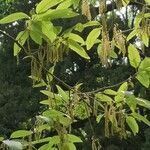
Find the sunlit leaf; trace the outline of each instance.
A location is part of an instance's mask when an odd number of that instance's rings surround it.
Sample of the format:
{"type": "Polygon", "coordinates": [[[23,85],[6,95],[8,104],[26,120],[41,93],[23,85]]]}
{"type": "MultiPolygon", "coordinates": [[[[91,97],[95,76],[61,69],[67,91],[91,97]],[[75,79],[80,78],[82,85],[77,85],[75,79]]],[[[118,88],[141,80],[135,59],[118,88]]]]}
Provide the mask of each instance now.
{"type": "Polygon", "coordinates": [[[64,9],[69,8],[72,4],[73,6],[73,0],[65,0],[65,1],[58,5],[57,9],[64,9]]]}
{"type": "Polygon", "coordinates": [[[26,19],[24,18],[29,19],[29,16],[27,14],[20,12],[17,13],[15,13],[11,14],[0,20],[0,24],[4,24],[13,22],[21,19],[26,19]]]}
{"type": "Polygon", "coordinates": [[[41,34],[40,34],[37,32],[31,30],[30,32],[30,36],[32,40],[36,43],[40,45],[42,44],[42,39],[41,34]]]}
{"type": "Polygon", "coordinates": [[[126,119],[126,121],[128,125],[132,131],[135,136],[138,132],[139,130],[139,127],[135,119],[136,118],[134,118],[131,116],[127,116],[126,119]]]}
{"type": "Polygon", "coordinates": [[[50,8],[58,4],[64,0],[42,0],[36,7],[36,13],[40,13],[44,12],[50,8]]]}
{"type": "Polygon", "coordinates": [[[67,138],[70,142],[75,143],[79,143],[83,141],[79,138],[79,137],[72,134],[67,134],[67,138]]]}
{"type": "Polygon", "coordinates": [[[150,121],[147,119],[145,119],[147,118],[139,114],[134,112],[134,113],[131,114],[132,116],[138,120],[143,122],[149,126],[150,126],[150,121]]]}
{"type": "Polygon", "coordinates": [[[68,38],[73,40],[84,45],[85,43],[85,42],[82,37],[76,34],[72,33],[70,33],[69,35],[68,33],[68,38]]]}
{"type": "Polygon", "coordinates": [[[29,136],[32,134],[32,131],[23,130],[20,130],[13,132],[10,137],[11,138],[19,138],[22,137],[20,138],[24,137],[29,136]]]}
{"type": "Polygon", "coordinates": [[[68,42],[69,42],[68,45],[69,43],[69,48],[74,51],[82,57],[86,59],[90,59],[90,58],[86,52],[78,43],[73,40],[69,39],[68,42]]]}
{"type": "MultiPolygon", "coordinates": [[[[19,33],[16,38],[16,39],[21,46],[23,46],[24,45],[26,41],[29,36],[28,30],[26,30],[19,32],[19,33]]],[[[20,53],[21,48],[17,43],[14,43],[14,56],[18,55],[19,51],[20,53]]]]}
{"type": "Polygon", "coordinates": [[[37,19],[43,21],[48,21],[61,18],[71,18],[77,16],[78,14],[74,12],[70,9],[57,9],[55,10],[49,10],[45,13],[37,16],[37,19]]]}
{"type": "Polygon", "coordinates": [[[150,101],[145,99],[140,98],[136,98],[136,100],[137,104],[143,107],[150,109],[150,101]]]}
{"type": "Polygon", "coordinates": [[[62,99],[66,101],[66,103],[69,99],[69,96],[67,94],[60,86],[56,85],[58,90],[59,95],[63,98],[62,99]]]}
{"type": "Polygon", "coordinates": [[[128,55],[130,63],[132,67],[137,68],[139,65],[141,61],[141,59],[138,51],[135,47],[134,45],[130,44],[128,48],[128,55]]]}
{"type": "Polygon", "coordinates": [[[91,49],[93,45],[94,45],[97,38],[99,37],[101,30],[100,28],[95,28],[97,29],[93,29],[89,34],[87,37],[86,42],[87,50],[91,49]]]}
{"type": "Polygon", "coordinates": [[[147,88],[149,87],[150,83],[150,78],[149,74],[145,71],[142,71],[138,73],[136,77],[141,84],[147,88]]]}
{"type": "Polygon", "coordinates": [[[113,90],[109,89],[104,90],[104,93],[110,95],[117,95],[117,92],[113,90]]]}
{"type": "Polygon", "coordinates": [[[137,33],[137,30],[134,30],[131,32],[130,33],[127,37],[127,41],[128,41],[134,37],[137,33]]]}
{"type": "Polygon", "coordinates": [[[106,95],[101,93],[97,93],[96,95],[96,99],[97,97],[100,101],[105,102],[112,102],[112,98],[106,95]]]}

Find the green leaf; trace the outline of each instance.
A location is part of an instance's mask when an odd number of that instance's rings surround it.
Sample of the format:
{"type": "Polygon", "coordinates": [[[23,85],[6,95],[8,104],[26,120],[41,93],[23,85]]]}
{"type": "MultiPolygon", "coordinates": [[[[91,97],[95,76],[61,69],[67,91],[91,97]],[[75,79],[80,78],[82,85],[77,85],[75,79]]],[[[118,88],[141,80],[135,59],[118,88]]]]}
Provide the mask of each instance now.
{"type": "Polygon", "coordinates": [[[139,28],[140,24],[140,23],[142,20],[144,16],[144,13],[140,12],[142,13],[140,13],[136,16],[134,21],[134,25],[136,29],[139,28]]]}
{"type": "Polygon", "coordinates": [[[112,102],[113,101],[112,98],[106,95],[101,93],[98,93],[95,95],[96,97],[97,98],[101,101],[104,102],[112,102]]]}
{"type": "Polygon", "coordinates": [[[149,67],[150,69],[150,57],[145,57],[145,58],[141,63],[138,69],[139,72],[144,71],[150,71],[149,67]]]}
{"type": "Polygon", "coordinates": [[[88,22],[83,25],[85,27],[83,28],[94,26],[100,26],[100,23],[97,21],[90,21],[88,22]]]}
{"type": "Polygon", "coordinates": [[[122,102],[124,99],[124,94],[123,93],[119,93],[114,97],[116,98],[114,98],[116,103],[122,102]]]}
{"type": "Polygon", "coordinates": [[[147,118],[139,114],[134,112],[134,113],[131,114],[132,116],[138,120],[143,122],[149,126],[150,126],[150,121],[147,119],[145,119],[147,118]]]}
{"type": "MultiPolygon", "coordinates": [[[[21,46],[23,46],[29,36],[28,30],[26,30],[19,32],[19,33],[16,38],[16,39],[21,46]]],[[[14,56],[18,55],[19,51],[20,53],[21,48],[18,44],[14,43],[14,56]]]]}
{"type": "Polygon", "coordinates": [[[0,137],[0,142],[1,142],[5,139],[3,137],[0,137]]]}
{"type": "Polygon", "coordinates": [[[82,57],[86,59],[90,59],[90,58],[84,49],[76,42],[74,40],[68,39],[69,44],[68,42],[69,46],[69,48],[74,51],[82,57]]]}
{"type": "Polygon", "coordinates": [[[71,18],[77,16],[78,14],[74,12],[70,9],[57,9],[53,10],[49,10],[45,13],[41,15],[37,15],[37,19],[43,21],[48,21],[61,18],[71,18]]]}
{"type": "Polygon", "coordinates": [[[23,147],[21,143],[17,141],[9,140],[4,140],[3,143],[7,145],[9,148],[9,150],[23,150],[23,147]]]}
{"type": "Polygon", "coordinates": [[[117,92],[118,93],[122,93],[126,91],[127,91],[128,87],[128,83],[126,82],[124,82],[119,88],[117,92]]]}
{"type": "Polygon", "coordinates": [[[139,127],[135,119],[136,118],[134,118],[131,116],[127,116],[126,119],[126,121],[128,125],[132,131],[135,136],[139,131],[139,127]]]}
{"type": "Polygon", "coordinates": [[[85,43],[85,42],[82,37],[78,35],[73,33],[69,33],[68,36],[68,38],[73,40],[84,45],[85,43]]]}
{"type": "Polygon", "coordinates": [[[82,23],[78,23],[74,26],[74,30],[79,31],[77,32],[82,32],[84,29],[84,25],[82,23]]]}
{"type": "Polygon", "coordinates": [[[129,95],[131,96],[127,96],[126,99],[125,99],[127,104],[133,113],[136,109],[137,103],[136,99],[134,95],[129,95]]]}
{"type": "Polygon", "coordinates": [[[79,143],[83,141],[79,138],[79,137],[72,134],[67,134],[67,138],[70,142],[75,143],[79,143]]]}
{"type": "MultiPolygon", "coordinates": [[[[144,18],[150,18],[150,13],[144,13],[144,18]]],[[[148,0],[148,1],[149,1],[149,0],[148,0]]],[[[149,3],[150,3],[150,2],[149,2],[149,3]]]]}
{"type": "Polygon", "coordinates": [[[55,40],[57,35],[56,34],[54,30],[54,27],[52,23],[43,21],[42,24],[42,33],[52,42],[55,40]]]}
{"type": "MultiPolygon", "coordinates": [[[[45,138],[39,139],[35,141],[32,141],[32,143],[33,145],[42,143],[49,142],[52,138],[53,137],[49,137],[45,138]]],[[[30,145],[28,144],[24,145],[26,146],[30,145]]]]}
{"type": "Polygon", "coordinates": [[[40,101],[40,104],[46,105],[50,106],[50,100],[48,99],[49,100],[44,100],[40,101]]]}
{"type": "Polygon", "coordinates": [[[13,132],[10,137],[11,138],[22,138],[28,136],[30,136],[32,133],[32,131],[23,130],[20,130],[13,132]]]}
{"type": "Polygon", "coordinates": [[[40,13],[44,12],[50,8],[57,5],[64,0],[42,0],[36,7],[36,13],[40,13]]]}
{"type": "Polygon", "coordinates": [[[76,150],[76,148],[74,144],[69,142],[66,142],[65,144],[64,142],[61,148],[61,150],[76,150]]]}
{"type": "Polygon", "coordinates": [[[137,33],[137,30],[134,30],[131,32],[130,33],[127,37],[127,41],[128,41],[134,37],[137,33]]]}
{"type": "Polygon", "coordinates": [[[125,7],[129,4],[130,0],[122,0],[123,6],[125,7]]]}
{"type": "Polygon", "coordinates": [[[32,40],[36,43],[40,45],[42,44],[42,39],[41,34],[38,33],[38,32],[30,30],[30,36],[32,40]]]}
{"type": "Polygon", "coordinates": [[[65,1],[58,5],[57,9],[64,9],[69,8],[72,4],[73,6],[73,0],[65,0],[65,1]]]}
{"type": "Polygon", "coordinates": [[[145,71],[142,71],[138,72],[138,73],[136,77],[141,84],[147,88],[149,87],[150,83],[150,79],[149,74],[145,71]]]}
{"type": "Polygon", "coordinates": [[[141,61],[139,53],[137,49],[131,44],[130,44],[128,48],[128,55],[130,63],[132,67],[137,68],[139,65],[141,61]]]}
{"type": "Polygon", "coordinates": [[[113,90],[109,89],[104,90],[104,93],[110,95],[117,95],[117,92],[113,90]]]}
{"type": "Polygon", "coordinates": [[[0,24],[4,24],[9,23],[22,19],[26,18],[27,19],[31,18],[26,14],[21,12],[17,12],[19,13],[14,13],[7,16],[0,20],[0,24]]]}
{"type": "Polygon", "coordinates": [[[98,124],[104,115],[102,114],[101,114],[96,117],[96,121],[98,124]]]}
{"type": "Polygon", "coordinates": [[[97,38],[99,37],[101,30],[100,28],[95,28],[97,29],[93,29],[89,34],[87,37],[86,42],[87,50],[91,49],[93,45],[94,45],[97,38]]]}
{"type": "Polygon", "coordinates": [[[142,32],[142,40],[146,47],[150,46],[149,45],[149,37],[148,33],[144,32],[142,32]]]}
{"type": "Polygon", "coordinates": [[[67,103],[69,99],[69,96],[67,94],[60,86],[56,85],[56,86],[58,90],[59,95],[63,98],[62,99],[66,101],[67,103]]]}
{"type": "Polygon", "coordinates": [[[150,101],[145,99],[140,98],[136,98],[137,104],[143,107],[150,109],[150,101]]]}

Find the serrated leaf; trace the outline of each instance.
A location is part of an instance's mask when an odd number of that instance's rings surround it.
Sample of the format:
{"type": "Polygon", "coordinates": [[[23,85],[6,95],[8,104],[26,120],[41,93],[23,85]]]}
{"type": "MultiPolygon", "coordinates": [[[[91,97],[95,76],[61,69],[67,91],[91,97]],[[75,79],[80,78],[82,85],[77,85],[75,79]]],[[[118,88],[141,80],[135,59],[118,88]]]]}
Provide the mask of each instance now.
{"type": "Polygon", "coordinates": [[[139,114],[134,112],[134,113],[131,114],[132,116],[138,120],[143,122],[149,126],[150,126],[150,121],[147,119],[145,119],[147,118],[139,114]]]}
{"type": "Polygon", "coordinates": [[[139,65],[141,61],[141,59],[138,51],[131,43],[128,48],[128,58],[129,56],[130,65],[135,68],[137,68],[139,65]]]}
{"type": "Polygon", "coordinates": [[[68,42],[69,46],[69,48],[74,51],[82,57],[86,59],[90,59],[90,58],[84,49],[76,42],[74,40],[68,39],[69,44],[68,42]]]}
{"type": "Polygon", "coordinates": [[[20,142],[12,140],[4,140],[3,143],[7,145],[9,148],[9,150],[23,150],[23,146],[20,142]]]}
{"type": "Polygon", "coordinates": [[[139,131],[139,127],[135,119],[136,118],[134,118],[131,116],[127,116],[126,119],[126,121],[128,125],[132,131],[135,136],[139,131]]]}
{"type": "Polygon", "coordinates": [[[128,41],[134,37],[137,33],[137,30],[134,30],[131,32],[130,33],[127,37],[127,41],[128,41]]]}
{"type": "Polygon", "coordinates": [[[57,5],[58,4],[64,0],[42,0],[36,7],[36,13],[40,13],[44,12],[50,8],[57,5]]]}
{"type": "Polygon", "coordinates": [[[20,130],[13,132],[10,137],[11,138],[22,138],[28,136],[30,136],[32,133],[32,131],[23,130],[20,130]]]}
{"type": "Polygon", "coordinates": [[[87,50],[91,49],[93,45],[94,45],[97,38],[99,37],[101,30],[100,28],[95,28],[97,29],[94,29],[90,32],[88,36],[87,35],[86,44],[87,50]]]}
{"type": "Polygon", "coordinates": [[[117,92],[113,90],[109,89],[104,90],[104,93],[110,95],[117,95],[117,92]]]}
{"type": "Polygon", "coordinates": [[[85,42],[82,37],[78,35],[73,33],[69,33],[68,36],[68,38],[73,40],[84,45],[85,43],[85,42]]]}
{"type": "MultiPolygon", "coordinates": [[[[16,39],[21,46],[23,46],[29,36],[28,30],[26,30],[19,32],[19,33],[16,38],[16,39]]],[[[14,43],[14,56],[18,55],[19,51],[20,53],[21,48],[18,44],[14,43]]]]}
{"type": "Polygon", "coordinates": [[[29,19],[30,18],[27,14],[20,12],[16,13],[14,13],[7,16],[0,20],[0,24],[4,24],[13,22],[21,19],[26,19],[24,18],[29,19]]]}
{"type": "Polygon", "coordinates": [[[150,79],[149,75],[146,71],[142,71],[138,73],[136,77],[141,84],[147,88],[149,87],[150,83],[150,79]]]}

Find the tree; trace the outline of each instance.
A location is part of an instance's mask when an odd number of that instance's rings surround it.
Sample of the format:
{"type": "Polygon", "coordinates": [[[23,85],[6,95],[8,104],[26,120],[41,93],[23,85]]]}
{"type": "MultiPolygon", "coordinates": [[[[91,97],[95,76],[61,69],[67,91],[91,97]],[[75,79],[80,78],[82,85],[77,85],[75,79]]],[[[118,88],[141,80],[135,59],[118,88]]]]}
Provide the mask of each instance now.
{"type": "Polygon", "coordinates": [[[149,24],[148,20],[150,15],[147,11],[149,10],[149,3],[147,0],[140,2],[120,1],[116,1],[107,5],[105,0],[99,1],[99,10],[97,15],[97,9],[94,9],[93,0],[90,6],[87,0],[81,2],[72,0],[57,0],[53,1],[49,0],[42,0],[36,7],[34,11],[30,15],[22,12],[18,12],[10,15],[0,20],[0,24],[10,23],[21,19],[25,19],[25,29],[19,33],[15,39],[1,30],[1,33],[11,38],[14,42],[14,56],[18,56],[22,50],[26,53],[25,59],[31,59],[31,75],[34,87],[46,87],[40,92],[47,96],[47,100],[44,100],[39,103],[46,105],[47,109],[43,112],[41,116],[37,116],[36,125],[34,131],[20,130],[11,134],[11,139],[24,138],[22,143],[11,140],[3,140],[2,146],[15,147],[15,149],[32,149],[33,146],[38,147],[38,143],[45,143],[38,149],[76,149],[75,144],[86,140],[86,136],[91,137],[89,149],[100,149],[102,140],[95,131],[95,127],[104,126],[103,138],[107,138],[117,136],[122,139],[129,137],[128,130],[135,136],[139,131],[139,127],[138,122],[142,122],[149,126],[150,124],[149,120],[145,117],[145,113],[144,109],[150,109],[150,102],[134,92],[136,89],[136,85],[139,81],[145,88],[149,88],[150,82],[150,58],[142,51],[149,46],[149,24]],[[87,84],[92,84],[92,80],[88,83],[88,79],[92,76],[89,67],[94,68],[95,67],[102,71],[106,71],[113,75],[113,69],[119,65],[122,70],[130,69],[131,71],[124,75],[126,78],[114,84],[109,74],[106,79],[105,72],[96,82],[106,86],[100,87],[95,84],[91,87],[87,84]],[[117,12],[113,9],[122,7],[126,7],[126,16],[125,23],[129,25],[129,29],[125,30],[117,24],[117,12]],[[71,67],[63,68],[64,73],[57,71],[63,64],[69,64],[66,62],[71,62],[71,67]],[[89,125],[87,129],[91,132],[87,133],[84,122],[88,122],[89,125]],[[50,130],[54,136],[47,135],[46,130],[50,130]],[[82,77],[76,77],[78,70],[82,77]],[[72,77],[74,77],[73,83],[68,83],[72,77]],[[134,13],[133,9],[142,11],[134,13]],[[64,27],[68,21],[70,26],[64,27]],[[36,45],[31,45],[31,40],[36,45]],[[93,19],[96,13],[97,18],[93,19]],[[77,20],[72,23],[72,19],[77,20]],[[100,61],[99,65],[95,66],[98,62],[100,61]],[[140,44],[139,48],[136,44],[140,44]],[[133,22],[133,15],[135,19],[133,22]],[[91,14],[92,11],[96,12],[91,14]],[[61,77],[60,75],[66,75],[61,77]],[[108,24],[114,22],[110,25],[108,24]]]}

